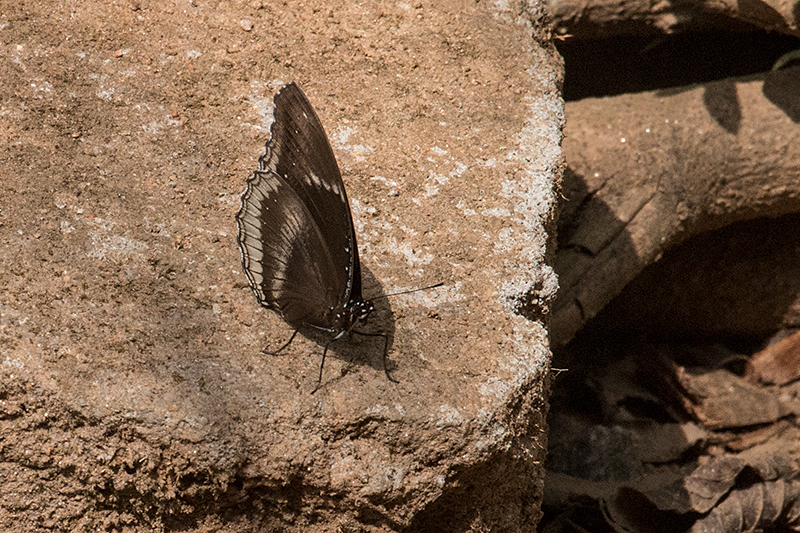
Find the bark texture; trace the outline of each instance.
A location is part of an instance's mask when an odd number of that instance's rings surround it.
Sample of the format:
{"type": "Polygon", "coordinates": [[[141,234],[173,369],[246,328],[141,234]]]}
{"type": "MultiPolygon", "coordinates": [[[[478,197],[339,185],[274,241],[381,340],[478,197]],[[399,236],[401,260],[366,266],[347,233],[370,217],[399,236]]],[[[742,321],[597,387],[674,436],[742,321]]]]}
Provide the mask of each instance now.
{"type": "Polygon", "coordinates": [[[762,217],[775,217],[800,210],[800,99],[800,69],[792,68],[745,79],[728,79],[695,87],[580,101],[567,104],[564,148],[569,167],[564,184],[566,202],[562,211],[556,265],[561,289],[555,305],[551,334],[555,343],[564,344],[648,265],[659,259],[664,251],[692,236],[736,222],[762,217]]]}

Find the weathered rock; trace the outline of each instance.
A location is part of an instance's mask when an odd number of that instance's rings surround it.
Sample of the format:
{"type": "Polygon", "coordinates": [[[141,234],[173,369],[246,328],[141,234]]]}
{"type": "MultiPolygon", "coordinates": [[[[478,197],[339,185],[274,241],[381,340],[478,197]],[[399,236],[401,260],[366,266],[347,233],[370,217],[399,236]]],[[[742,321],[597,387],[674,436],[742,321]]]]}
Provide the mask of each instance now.
{"type": "Polygon", "coordinates": [[[542,27],[539,3],[515,13],[485,2],[402,3],[205,4],[202,0],[167,6],[143,3],[17,4],[2,12],[2,29],[0,238],[2,380],[0,529],[19,531],[72,530],[297,531],[428,529],[443,518],[442,531],[484,527],[497,531],[533,530],[539,515],[549,354],[543,318],[557,283],[545,261],[561,164],[560,63],[542,27]],[[322,387],[313,397],[321,345],[301,337],[278,358],[260,352],[281,345],[292,332],[274,313],[258,308],[240,267],[234,221],[240,195],[266,140],[273,93],[290,79],[302,84],[332,140],[352,203],[368,297],[444,280],[444,289],[381,300],[369,327],[393,333],[389,362],[399,385],[385,380],[378,341],[338,342],[329,354],[322,387]]]}

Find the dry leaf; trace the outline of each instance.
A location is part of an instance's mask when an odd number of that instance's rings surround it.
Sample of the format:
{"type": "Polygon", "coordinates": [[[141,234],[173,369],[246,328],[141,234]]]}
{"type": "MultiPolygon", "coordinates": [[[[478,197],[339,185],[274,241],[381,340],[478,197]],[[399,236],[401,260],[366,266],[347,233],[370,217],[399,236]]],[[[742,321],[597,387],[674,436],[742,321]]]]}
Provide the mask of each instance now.
{"type": "Polygon", "coordinates": [[[782,521],[796,532],[798,525],[798,516],[800,512],[798,508],[798,495],[800,495],[800,485],[796,482],[779,481],[757,483],[748,487],[732,491],[725,500],[696,522],[690,530],[691,533],[728,533],[757,531],[767,529],[774,530],[782,521]]]}
{"type": "Polygon", "coordinates": [[[799,331],[783,339],[768,346],[760,352],[754,354],[750,362],[750,376],[759,380],[764,383],[783,385],[800,378],[800,331],[799,331]]]}
{"type": "Polygon", "coordinates": [[[726,370],[719,369],[713,370],[678,368],[676,376],[691,401],[695,416],[707,429],[718,429],[743,427],[774,422],[786,413],[780,404],[778,391],[757,386],[750,383],[726,370]]]}
{"type": "Polygon", "coordinates": [[[744,461],[734,456],[712,457],[707,463],[696,468],[688,477],[670,485],[652,491],[648,491],[644,494],[658,509],[673,511],[682,514],[692,512],[705,513],[727,494],[734,485],[736,478],[746,465],[744,461]]]}

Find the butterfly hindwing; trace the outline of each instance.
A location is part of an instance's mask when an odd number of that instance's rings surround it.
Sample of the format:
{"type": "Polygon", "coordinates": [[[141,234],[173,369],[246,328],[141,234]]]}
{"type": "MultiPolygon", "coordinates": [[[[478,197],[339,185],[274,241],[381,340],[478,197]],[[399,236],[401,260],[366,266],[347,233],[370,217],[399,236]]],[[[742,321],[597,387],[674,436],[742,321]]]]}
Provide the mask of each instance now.
{"type": "Polygon", "coordinates": [[[240,241],[244,269],[260,303],[278,311],[286,321],[295,326],[308,325],[322,328],[331,327],[326,318],[326,311],[335,306],[343,287],[332,286],[325,281],[335,274],[332,260],[325,256],[325,247],[308,211],[289,185],[277,175],[268,171],[257,171],[249,181],[243,200],[243,207],[238,216],[240,241]]]}

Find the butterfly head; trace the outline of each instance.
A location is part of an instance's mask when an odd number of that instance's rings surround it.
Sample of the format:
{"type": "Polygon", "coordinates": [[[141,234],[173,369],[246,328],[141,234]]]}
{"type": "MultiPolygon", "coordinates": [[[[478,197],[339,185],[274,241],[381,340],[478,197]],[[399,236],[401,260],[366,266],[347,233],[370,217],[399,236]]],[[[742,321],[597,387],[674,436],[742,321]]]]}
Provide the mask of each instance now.
{"type": "Polygon", "coordinates": [[[337,317],[341,324],[343,331],[349,331],[359,322],[365,321],[374,310],[374,306],[371,300],[363,300],[359,299],[359,300],[349,302],[342,310],[337,317]]]}
{"type": "Polygon", "coordinates": [[[354,315],[358,321],[365,321],[370,314],[374,311],[374,303],[370,300],[361,300],[354,308],[354,315]]]}

